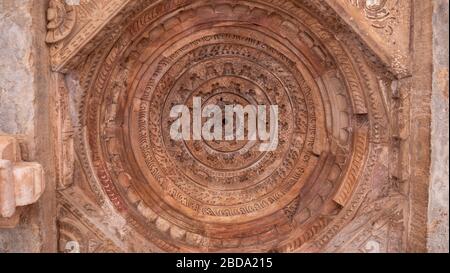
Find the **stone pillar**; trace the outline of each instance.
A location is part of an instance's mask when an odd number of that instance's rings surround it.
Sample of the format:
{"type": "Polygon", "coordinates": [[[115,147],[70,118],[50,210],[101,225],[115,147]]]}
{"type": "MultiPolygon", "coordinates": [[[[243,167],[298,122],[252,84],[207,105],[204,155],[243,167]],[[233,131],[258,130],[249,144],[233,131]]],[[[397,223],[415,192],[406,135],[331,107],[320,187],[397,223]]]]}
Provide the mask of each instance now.
{"type": "Polygon", "coordinates": [[[48,49],[45,43],[47,1],[21,0],[0,0],[0,61],[0,135],[4,135],[0,142],[13,143],[10,147],[20,146],[12,156],[6,152],[0,156],[0,252],[56,252],[56,243],[54,173],[52,135],[51,124],[49,119],[52,106],[49,102],[50,78],[50,70],[48,49]],[[42,181],[46,182],[45,192],[43,192],[42,181]]]}
{"type": "Polygon", "coordinates": [[[429,196],[428,219],[428,252],[449,252],[449,157],[449,68],[449,62],[448,58],[449,46],[449,0],[434,0],[433,17],[433,72],[432,105],[432,137],[431,141],[432,149],[432,155],[431,176],[429,196]]]}

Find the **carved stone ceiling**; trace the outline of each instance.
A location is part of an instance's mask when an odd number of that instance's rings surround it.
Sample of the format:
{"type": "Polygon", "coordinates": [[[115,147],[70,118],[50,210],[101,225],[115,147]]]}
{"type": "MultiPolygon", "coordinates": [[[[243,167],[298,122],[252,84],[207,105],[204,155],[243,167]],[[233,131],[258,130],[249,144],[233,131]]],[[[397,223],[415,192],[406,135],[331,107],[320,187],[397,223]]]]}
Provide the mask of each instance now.
{"type": "MultiPolygon", "coordinates": [[[[221,0],[111,1],[82,1],[80,6],[69,6],[60,1],[49,1],[56,15],[51,18],[47,40],[52,46],[54,69],[69,73],[60,85],[62,119],[72,123],[74,131],[62,122],[61,144],[75,142],[75,159],[61,148],[62,175],[73,179],[60,179],[60,247],[63,252],[68,242],[78,242],[82,251],[368,251],[396,251],[404,247],[405,201],[400,187],[390,180],[388,158],[394,156],[390,144],[391,124],[387,94],[394,69],[390,64],[344,23],[346,14],[338,16],[325,1],[258,0],[254,1],[221,0]],[[275,151],[259,152],[255,143],[243,142],[174,141],[170,139],[170,110],[173,105],[188,104],[194,96],[219,104],[225,102],[255,105],[277,104],[280,108],[280,145],[275,151]],[[72,98],[64,98],[68,92],[72,98]]],[[[364,7],[365,16],[372,20],[376,2],[383,6],[391,1],[348,1],[344,6],[364,7]]],[[[391,19],[377,18],[369,23],[384,37],[391,19]]]]}

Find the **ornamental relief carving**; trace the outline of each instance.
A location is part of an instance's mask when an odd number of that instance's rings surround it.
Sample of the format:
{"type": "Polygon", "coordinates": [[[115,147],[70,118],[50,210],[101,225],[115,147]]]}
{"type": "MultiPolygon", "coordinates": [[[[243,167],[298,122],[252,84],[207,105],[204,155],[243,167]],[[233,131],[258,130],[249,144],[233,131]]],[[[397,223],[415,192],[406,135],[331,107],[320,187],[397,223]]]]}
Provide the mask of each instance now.
{"type": "MultiPolygon", "coordinates": [[[[123,1],[122,17],[106,20],[105,25],[115,33],[103,39],[98,37],[76,50],[64,46],[52,50],[77,55],[77,61],[61,63],[68,75],[59,79],[59,108],[61,139],[60,162],[60,187],[59,191],[60,251],[108,251],[229,252],[363,251],[368,252],[395,251],[403,247],[405,209],[392,177],[398,177],[399,164],[388,164],[398,159],[396,145],[392,140],[392,126],[399,124],[390,115],[398,110],[398,100],[386,96],[391,89],[392,75],[368,61],[360,43],[342,33],[338,35],[321,22],[320,17],[300,2],[275,0],[240,1],[169,0],[165,1],[140,1],[128,5],[123,1]],[[203,102],[219,105],[279,105],[279,146],[273,151],[258,151],[259,141],[210,141],[206,139],[175,141],[170,136],[170,127],[174,120],[170,114],[172,106],[184,104],[192,108],[193,97],[201,97],[203,102]],[[339,240],[346,229],[356,236],[344,244],[339,240]],[[393,206],[375,206],[386,200],[393,206]],[[372,220],[377,222],[377,228],[369,227],[372,220]]],[[[82,0],[76,17],[87,21],[94,20],[87,3],[82,0]]],[[[373,1],[364,1],[367,12],[374,12],[373,1]]]]}
{"type": "Polygon", "coordinates": [[[343,0],[339,1],[327,1],[333,9],[341,11],[344,19],[348,24],[353,26],[354,31],[358,33],[364,41],[384,62],[392,73],[398,77],[401,78],[411,75],[411,70],[409,61],[410,53],[410,40],[412,13],[412,1],[406,0],[343,0]]]}
{"type": "Polygon", "coordinates": [[[73,6],[66,4],[66,2],[62,0],[50,0],[49,3],[49,7],[47,13],[47,18],[48,22],[47,27],[48,30],[46,38],[46,43],[56,43],[66,38],[71,33],[75,26],[77,14],[75,9],[73,6]]]}
{"type": "Polygon", "coordinates": [[[371,23],[374,28],[378,29],[383,30],[385,35],[390,36],[393,34],[395,25],[398,24],[400,8],[399,1],[377,0],[348,0],[352,5],[358,8],[363,12],[365,16],[371,23]]]}

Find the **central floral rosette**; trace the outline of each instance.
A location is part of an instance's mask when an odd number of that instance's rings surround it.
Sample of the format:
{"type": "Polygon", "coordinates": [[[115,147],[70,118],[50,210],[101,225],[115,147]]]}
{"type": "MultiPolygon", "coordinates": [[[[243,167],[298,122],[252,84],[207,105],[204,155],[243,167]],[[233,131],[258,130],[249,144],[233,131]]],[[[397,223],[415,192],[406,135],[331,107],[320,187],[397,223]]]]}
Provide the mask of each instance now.
{"type": "Polygon", "coordinates": [[[308,165],[315,135],[314,105],[310,92],[305,92],[306,83],[292,61],[276,49],[255,39],[226,32],[203,37],[183,44],[187,39],[174,44],[165,50],[167,56],[152,64],[154,73],[145,86],[137,114],[136,122],[139,126],[139,151],[145,158],[147,174],[158,173],[158,177],[152,176],[148,181],[153,181],[183,207],[210,219],[218,219],[233,216],[256,215],[270,213],[269,207],[276,207],[277,203],[301,180],[308,165]],[[231,104],[248,105],[276,105],[280,108],[279,119],[279,144],[274,151],[259,151],[259,140],[230,141],[185,140],[179,142],[171,138],[170,129],[175,119],[169,114],[175,105],[185,105],[192,109],[194,98],[201,98],[204,105],[210,104],[221,105],[231,104]]]}

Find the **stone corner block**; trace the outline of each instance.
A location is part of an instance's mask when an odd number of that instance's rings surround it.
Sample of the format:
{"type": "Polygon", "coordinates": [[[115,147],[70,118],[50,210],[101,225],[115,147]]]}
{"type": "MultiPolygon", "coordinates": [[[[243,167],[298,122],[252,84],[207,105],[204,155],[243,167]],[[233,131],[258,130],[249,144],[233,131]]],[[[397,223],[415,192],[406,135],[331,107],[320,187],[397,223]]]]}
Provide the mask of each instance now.
{"type": "Polygon", "coordinates": [[[29,205],[36,203],[45,190],[44,170],[40,164],[33,162],[22,162],[20,154],[20,148],[17,139],[13,136],[8,136],[0,135],[0,228],[8,228],[14,226],[18,221],[17,208],[29,205]]]}

